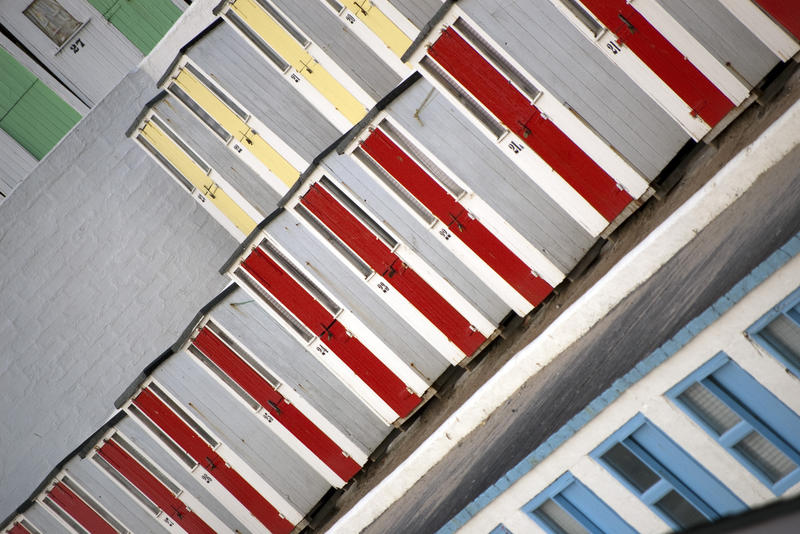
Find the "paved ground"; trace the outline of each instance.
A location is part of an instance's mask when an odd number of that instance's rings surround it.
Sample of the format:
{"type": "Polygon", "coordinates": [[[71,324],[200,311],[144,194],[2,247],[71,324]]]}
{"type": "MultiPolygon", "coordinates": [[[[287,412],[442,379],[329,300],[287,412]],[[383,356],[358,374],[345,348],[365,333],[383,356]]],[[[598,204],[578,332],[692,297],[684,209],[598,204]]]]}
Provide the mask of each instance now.
{"type": "MultiPolygon", "coordinates": [[[[800,229],[800,151],[796,151],[719,217],[652,278],[621,303],[586,336],[531,379],[509,400],[506,406],[474,432],[366,530],[370,533],[405,532],[423,533],[435,531],[606,388],[710,304],[800,229]]],[[[681,182],[666,198],[649,202],[613,235],[596,264],[578,281],[561,290],[558,295],[492,347],[477,366],[431,403],[413,426],[391,445],[387,457],[373,464],[349,486],[338,503],[339,511],[326,525],[333,522],[404,459],[499,367],[530,341],[564,309],[719,170],[731,157],[754,139],[800,96],[800,76],[795,75],[767,106],[756,105],[744,113],[720,138],[688,158],[681,182]]]]}

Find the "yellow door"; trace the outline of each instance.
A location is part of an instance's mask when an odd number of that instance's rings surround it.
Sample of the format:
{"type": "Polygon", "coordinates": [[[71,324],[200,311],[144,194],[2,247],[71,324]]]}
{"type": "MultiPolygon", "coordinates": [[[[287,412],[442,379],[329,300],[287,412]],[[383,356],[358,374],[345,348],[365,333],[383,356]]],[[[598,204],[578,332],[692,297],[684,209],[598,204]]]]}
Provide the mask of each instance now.
{"type": "Polygon", "coordinates": [[[285,60],[304,78],[328,100],[350,123],[355,124],[365,116],[367,111],[365,107],[326,70],[274,19],[252,0],[235,0],[231,8],[277,53],[285,60]]]}
{"type": "Polygon", "coordinates": [[[347,7],[352,10],[358,18],[362,20],[368,28],[380,38],[387,46],[391,50],[400,58],[412,44],[411,39],[407,36],[379,9],[369,0],[350,0],[347,7]]]}
{"type": "Polygon", "coordinates": [[[147,122],[141,132],[144,138],[166,159],[199,191],[243,233],[247,235],[255,228],[256,222],[227,194],[206,174],[200,166],[169,137],[166,133],[151,122],[147,122]]]}
{"type": "Polygon", "coordinates": [[[291,187],[298,178],[300,173],[284,158],[262,138],[256,132],[252,130],[240,116],[235,113],[207,87],[190,72],[183,68],[174,81],[180,87],[205,111],[218,123],[235,138],[240,141],[240,145],[247,149],[287,186],[291,187]]]}

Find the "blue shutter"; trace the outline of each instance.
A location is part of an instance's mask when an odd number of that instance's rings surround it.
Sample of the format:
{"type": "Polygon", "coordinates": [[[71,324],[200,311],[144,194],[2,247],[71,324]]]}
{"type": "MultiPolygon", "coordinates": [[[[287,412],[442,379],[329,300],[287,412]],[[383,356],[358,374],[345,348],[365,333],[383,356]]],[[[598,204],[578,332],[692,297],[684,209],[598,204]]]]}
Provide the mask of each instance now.
{"type": "Polygon", "coordinates": [[[674,528],[680,529],[745,510],[746,506],[735,495],[659,429],[640,414],[627,423],[590,454],[595,458],[655,512],[674,528]]]}
{"type": "Polygon", "coordinates": [[[616,514],[615,511],[572,475],[568,471],[547,488],[524,506],[523,510],[546,531],[555,534],[578,532],[589,532],[593,534],[635,534],[635,530],[616,514]]]}
{"type": "Polygon", "coordinates": [[[670,390],[667,395],[750,471],[778,496],[800,481],[800,417],[733,361],[721,353],[694,372],[670,390]],[[727,424],[721,426],[716,423],[722,411],[726,411],[727,424]],[[697,394],[702,390],[702,396],[697,394]],[[714,416],[709,415],[713,410],[714,416]]]}

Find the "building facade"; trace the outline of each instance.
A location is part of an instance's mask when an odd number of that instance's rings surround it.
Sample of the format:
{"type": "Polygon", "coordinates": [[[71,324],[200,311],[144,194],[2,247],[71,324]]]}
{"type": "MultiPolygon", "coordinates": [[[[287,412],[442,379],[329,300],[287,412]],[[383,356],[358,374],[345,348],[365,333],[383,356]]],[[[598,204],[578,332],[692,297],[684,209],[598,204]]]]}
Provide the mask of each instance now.
{"type": "MultiPolygon", "coordinates": [[[[228,3],[195,2],[149,57],[129,74],[126,67],[150,51],[180,10],[171,4],[44,4],[33,12],[56,13],[65,25],[53,30],[26,6],[3,13],[25,47],[36,51],[90,112],[38,166],[0,209],[0,223],[6,229],[0,295],[9,306],[2,320],[10,368],[2,382],[15,392],[31,421],[6,448],[18,451],[2,461],[2,477],[20,477],[2,501],[10,532],[183,531],[292,532],[304,529],[331,495],[351,481],[392,431],[425,403],[448,368],[464,364],[490,344],[509,317],[525,315],[543,303],[580,261],[654,193],[651,183],[687,143],[711,137],[752,100],[752,91],[771,70],[798,51],[797,39],[769,3],[734,3],[616,6],[556,0],[501,8],[483,1],[369,2],[238,0],[228,3]],[[37,430],[60,438],[38,441],[37,430]]],[[[745,502],[733,491],[714,513],[734,514],[745,502]]],[[[628,435],[652,428],[657,443],[670,442],[653,423],[638,419],[628,435]]],[[[737,361],[720,359],[688,388],[737,361]]],[[[7,413],[4,424],[12,425],[19,415],[7,413]]]]}
{"type": "Polygon", "coordinates": [[[699,316],[617,382],[477,500],[442,528],[439,532],[576,532],[584,530],[610,532],[654,532],[684,529],[763,506],[776,499],[796,498],[800,491],[799,421],[796,307],[800,296],[796,288],[800,274],[799,237],[795,237],[699,316]]]}

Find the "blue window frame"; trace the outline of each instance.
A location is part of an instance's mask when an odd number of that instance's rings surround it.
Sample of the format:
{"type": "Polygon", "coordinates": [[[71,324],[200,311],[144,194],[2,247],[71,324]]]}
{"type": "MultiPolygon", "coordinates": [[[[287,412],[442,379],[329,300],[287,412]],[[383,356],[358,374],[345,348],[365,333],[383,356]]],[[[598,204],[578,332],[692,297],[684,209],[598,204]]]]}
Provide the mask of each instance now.
{"type": "Polygon", "coordinates": [[[614,534],[636,534],[635,530],[622,519],[604,502],[572,475],[568,471],[523,507],[524,511],[545,530],[553,534],[582,534],[586,533],[599,534],[605,533],[614,534]]]}
{"type": "Polygon", "coordinates": [[[747,330],[748,335],[762,346],[796,376],[800,377],[800,289],[797,289],[785,299],[766,314],[747,330]]]}
{"type": "Polygon", "coordinates": [[[491,534],[514,534],[509,530],[501,523],[494,528],[488,533],[491,534]]]}
{"type": "Polygon", "coordinates": [[[800,416],[790,409],[725,354],[720,353],[670,390],[666,394],[749,470],[778,496],[800,481],[800,416]]]}
{"type": "Polygon", "coordinates": [[[673,528],[681,529],[745,510],[746,506],[726,487],[659,429],[639,413],[592,452],[591,456],[606,468],[673,528]]]}

